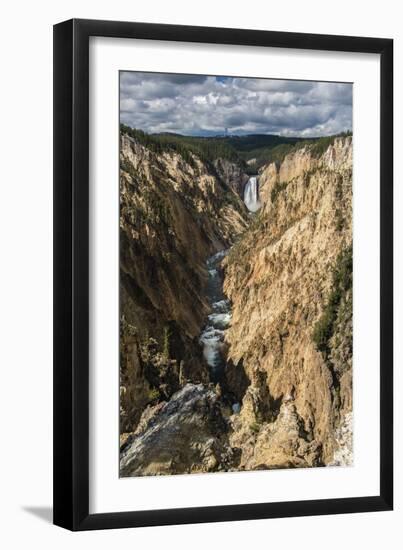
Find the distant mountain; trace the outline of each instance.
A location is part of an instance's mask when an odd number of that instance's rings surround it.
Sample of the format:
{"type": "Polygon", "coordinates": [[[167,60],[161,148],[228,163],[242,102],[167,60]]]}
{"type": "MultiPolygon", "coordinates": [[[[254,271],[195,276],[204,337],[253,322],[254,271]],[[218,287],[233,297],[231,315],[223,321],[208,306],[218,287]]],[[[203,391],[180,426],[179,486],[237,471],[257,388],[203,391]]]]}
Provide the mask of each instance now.
{"type": "Polygon", "coordinates": [[[224,139],[235,148],[240,151],[250,151],[264,147],[273,147],[282,144],[294,144],[304,139],[305,138],[293,137],[287,137],[269,134],[249,134],[251,135],[237,136],[230,136],[224,139]]]}

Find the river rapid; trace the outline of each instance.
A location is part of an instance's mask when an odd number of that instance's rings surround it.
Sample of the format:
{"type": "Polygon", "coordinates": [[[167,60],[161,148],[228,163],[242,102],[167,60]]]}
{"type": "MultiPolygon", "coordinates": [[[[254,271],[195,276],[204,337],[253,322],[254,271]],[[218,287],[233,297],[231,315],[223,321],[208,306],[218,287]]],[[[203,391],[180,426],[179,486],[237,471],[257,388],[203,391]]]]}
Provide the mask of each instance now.
{"type": "Polygon", "coordinates": [[[206,294],[210,304],[212,312],[208,315],[206,324],[200,336],[200,342],[203,347],[203,353],[207,363],[210,368],[210,378],[212,382],[217,383],[222,380],[225,370],[224,345],[224,334],[230,323],[231,319],[231,306],[230,302],[223,293],[223,274],[221,266],[222,259],[228,254],[229,249],[219,252],[208,258],[206,262],[208,273],[208,280],[206,294]]]}

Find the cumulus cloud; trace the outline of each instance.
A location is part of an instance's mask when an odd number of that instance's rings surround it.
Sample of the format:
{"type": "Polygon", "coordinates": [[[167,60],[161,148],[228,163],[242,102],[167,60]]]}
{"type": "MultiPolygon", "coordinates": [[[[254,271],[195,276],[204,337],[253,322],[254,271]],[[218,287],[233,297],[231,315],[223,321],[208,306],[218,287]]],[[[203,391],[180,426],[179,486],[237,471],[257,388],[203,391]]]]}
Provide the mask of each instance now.
{"type": "Polygon", "coordinates": [[[150,133],[165,132],[175,132],[187,135],[212,135],[223,134],[226,128],[230,134],[270,133],[291,136],[317,136],[328,135],[352,129],[352,84],[338,83],[210,76],[129,72],[120,72],[120,114],[121,122],[150,133]]]}

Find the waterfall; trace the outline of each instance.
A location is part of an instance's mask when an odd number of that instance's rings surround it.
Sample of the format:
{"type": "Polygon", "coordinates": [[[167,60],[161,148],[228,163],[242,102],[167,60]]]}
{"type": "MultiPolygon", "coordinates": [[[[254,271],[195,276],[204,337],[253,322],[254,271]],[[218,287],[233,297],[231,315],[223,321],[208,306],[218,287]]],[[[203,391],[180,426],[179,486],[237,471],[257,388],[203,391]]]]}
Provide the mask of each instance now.
{"type": "Polygon", "coordinates": [[[246,184],[244,192],[244,202],[249,211],[255,212],[261,208],[261,204],[258,198],[258,185],[257,176],[251,176],[246,184]]]}

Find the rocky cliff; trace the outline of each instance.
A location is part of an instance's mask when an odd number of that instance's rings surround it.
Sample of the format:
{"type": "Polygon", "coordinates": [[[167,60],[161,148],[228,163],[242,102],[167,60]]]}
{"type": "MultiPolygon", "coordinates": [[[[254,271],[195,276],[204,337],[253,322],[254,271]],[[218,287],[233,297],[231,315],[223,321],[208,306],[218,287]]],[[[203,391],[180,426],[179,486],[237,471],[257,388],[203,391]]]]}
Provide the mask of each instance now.
{"type": "Polygon", "coordinates": [[[208,370],[202,358],[198,337],[209,309],[204,292],[207,279],[206,258],[214,252],[230,246],[236,235],[246,227],[246,209],[226,177],[221,178],[215,169],[192,154],[183,155],[171,149],[155,151],[123,133],[121,137],[120,161],[120,264],[121,344],[121,432],[133,431],[146,404],[168,398],[180,388],[180,379],[199,382],[208,380],[208,370]]]}
{"type": "Polygon", "coordinates": [[[219,158],[214,161],[213,165],[222,180],[226,182],[242,199],[245,185],[248,180],[248,175],[245,173],[240,165],[227,159],[223,158],[219,158]]]}
{"type": "Polygon", "coordinates": [[[237,452],[231,448],[228,437],[229,425],[223,413],[223,408],[218,395],[214,390],[203,385],[186,384],[182,389],[173,395],[170,401],[146,409],[135,432],[126,440],[121,453],[121,476],[179,474],[224,471],[234,468],[237,462],[237,452]]]}
{"type": "Polygon", "coordinates": [[[337,429],[352,409],[352,263],[351,256],[352,236],[352,137],[339,138],[319,157],[309,146],[287,155],[279,166],[272,164],[264,168],[260,176],[260,198],[265,204],[224,262],[225,270],[224,291],[233,303],[231,327],[225,332],[228,348],[227,381],[233,392],[242,402],[241,414],[234,416],[231,444],[242,449],[241,467],[246,469],[329,464],[338,448],[337,429]]]}

